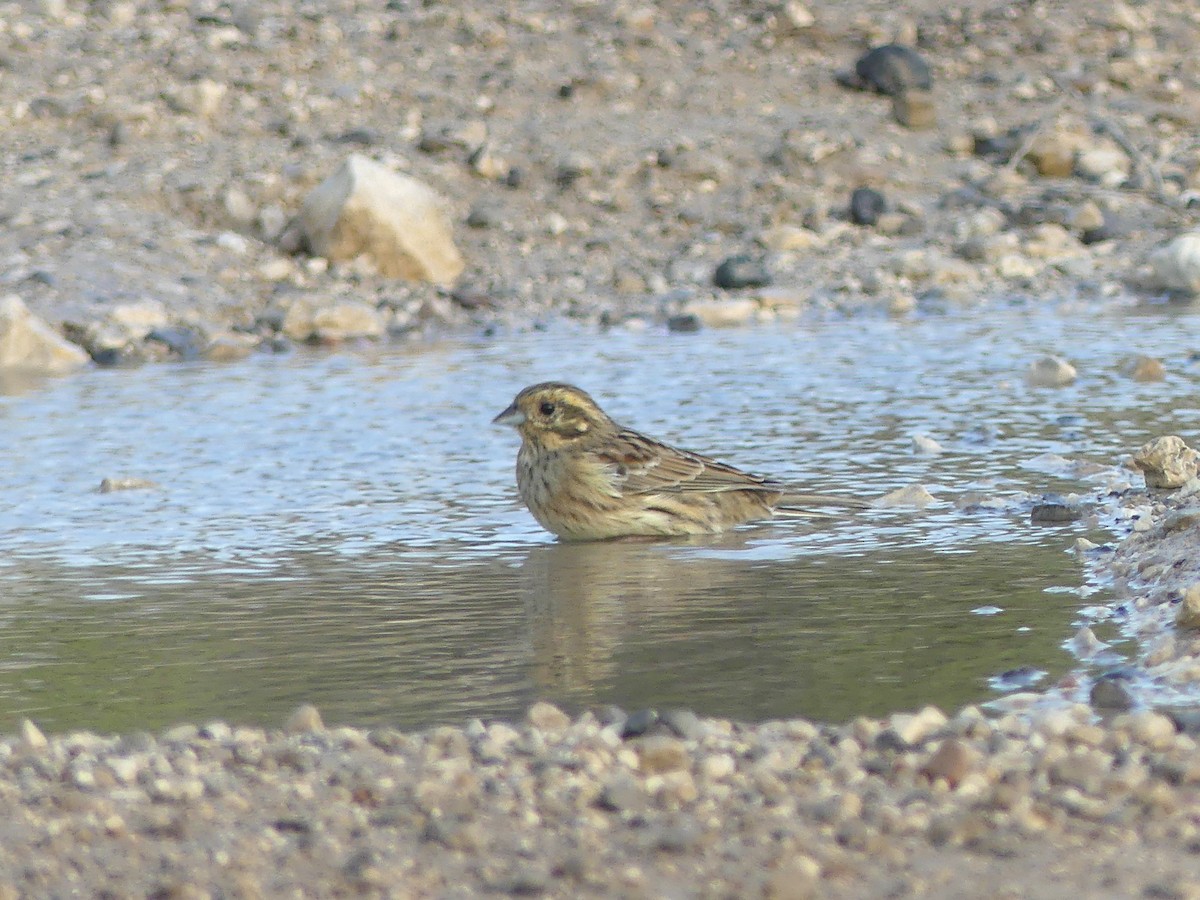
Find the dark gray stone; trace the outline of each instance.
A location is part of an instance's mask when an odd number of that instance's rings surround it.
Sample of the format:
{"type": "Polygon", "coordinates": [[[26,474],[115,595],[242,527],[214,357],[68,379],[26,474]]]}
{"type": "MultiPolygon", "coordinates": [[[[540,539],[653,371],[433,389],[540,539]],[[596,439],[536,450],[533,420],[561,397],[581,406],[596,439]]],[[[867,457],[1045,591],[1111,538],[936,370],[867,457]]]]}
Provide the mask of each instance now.
{"type": "Polygon", "coordinates": [[[887,211],[887,202],[881,192],[868,187],[859,187],[852,192],[849,209],[851,221],[858,225],[871,226],[875,225],[880,215],[887,211]]]}
{"type": "Polygon", "coordinates": [[[855,71],[866,87],[887,95],[897,95],[909,90],[930,90],[932,83],[929,67],[918,53],[910,48],[895,44],[888,44],[872,49],[856,62],[855,71]]]}
{"type": "Polygon", "coordinates": [[[725,289],[734,289],[769,285],[772,280],[771,276],[764,263],[747,255],[734,255],[723,261],[715,270],[713,281],[716,286],[725,289]]]}

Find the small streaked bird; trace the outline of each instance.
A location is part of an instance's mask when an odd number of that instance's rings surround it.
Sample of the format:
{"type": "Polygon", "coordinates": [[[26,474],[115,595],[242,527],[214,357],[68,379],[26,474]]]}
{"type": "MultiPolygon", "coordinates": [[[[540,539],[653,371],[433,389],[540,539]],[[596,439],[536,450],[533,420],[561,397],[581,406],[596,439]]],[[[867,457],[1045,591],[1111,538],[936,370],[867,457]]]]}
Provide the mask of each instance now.
{"type": "Polygon", "coordinates": [[[743,523],[786,515],[821,515],[810,507],[867,508],[868,504],[853,498],[798,493],[782,482],[746,472],[703,455],[672,447],[614,422],[585,391],[566,383],[547,382],[525,387],[493,422],[513,426],[522,438],[515,469],[520,498],[542,526],[563,540],[596,540],[629,536],[678,536],[720,532],[743,523]]]}

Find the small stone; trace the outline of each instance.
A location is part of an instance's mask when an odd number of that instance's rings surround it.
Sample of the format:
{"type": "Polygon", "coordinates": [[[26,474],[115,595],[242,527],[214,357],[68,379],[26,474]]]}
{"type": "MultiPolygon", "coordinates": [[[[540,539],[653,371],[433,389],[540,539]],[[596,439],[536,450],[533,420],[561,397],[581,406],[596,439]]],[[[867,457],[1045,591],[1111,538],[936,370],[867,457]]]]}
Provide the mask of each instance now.
{"type": "Polygon", "coordinates": [[[1034,504],[1030,513],[1030,524],[1062,524],[1079,520],[1083,514],[1082,507],[1078,504],[1071,504],[1060,501],[1047,501],[1034,504]]]}
{"type": "Polygon", "coordinates": [[[1061,357],[1050,355],[1046,355],[1032,362],[1026,372],[1026,380],[1031,386],[1040,387],[1060,387],[1068,385],[1075,381],[1077,374],[1075,367],[1061,357]]]}
{"type": "Polygon", "coordinates": [[[863,86],[883,94],[895,96],[913,90],[931,90],[932,80],[928,65],[917,52],[908,47],[897,44],[889,44],[873,48],[856,62],[855,71],[863,86]]]}
{"type": "Polygon", "coordinates": [[[16,294],[0,297],[0,370],[16,371],[34,374],[64,374],[87,364],[89,356],[83,349],[65,339],[39,318],[33,315],[16,294]]]}
{"type": "Polygon", "coordinates": [[[936,126],[936,109],[931,92],[923,90],[912,89],[893,96],[893,116],[899,124],[912,130],[924,130],[936,126]]]}
{"type": "Polygon", "coordinates": [[[660,714],[660,722],[675,735],[686,740],[701,740],[708,732],[708,728],[694,711],[683,709],[671,709],[660,714]]]}
{"type": "Polygon", "coordinates": [[[675,738],[662,735],[652,735],[639,739],[637,747],[640,769],[647,774],[659,774],[687,769],[690,764],[690,757],[683,742],[675,738]]]}
{"type": "Polygon", "coordinates": [[[1077,175],[1110,188],[1119,187],[1130,175],[1130,159],[1122,150],[1114,146],[1082,147],[1075,161],[1075,171],[1077,175]]]}
{"type": "Polygon", "coordinates": [[[1105,675],[1095,680],[1089,694],[1089,699],[1092,706],[1099,709],[1122,710],[1129,710],[1134,704],[1134,699],[1127,684],[1127,679],[1120,677],[1109,677],[1105,675]]]}
{"type": "Polygon", "coordinates": [[[204,338],[196,329],[184,326],[155,328],[144,337],[145,342],[153,342],[163,345],[171,355],[181,360],[192,361],[199,358],[205,342],[204,338]]]}
{"type": "Polygon", "coordinates": [[[666,323],[668,331],[678,333],[694,333],[699,331],[703,328],[703,323],[701,317],[694,313],[684,313],[673,315],[668,318],[666,323]]]}
{"type": "Polygon", "coordinates": [[[758,241],[767,249],[780,252],[789,252],[809,250],[819,246],[823,243],[822,237],[812,230],[796,225],[782,224],[766,230],[759,236],[758,241]]]}
{"type": "Polygon", "coordinates": [[[628,739],[646,734],[652,727],[658,723],[659,717],[657,711],[652,709],[645,709],[634,712],[625,718],[621,729],[622,739],[628,739]]]}
{"type": "Polygon", "coordinates": [[[251,335],[241,334],[229,334],[217,336],[207,343],[202,352],[203,359],[215,362],[229,362],[243,359],[252,353],[258,340],[251,335]]]}
{"type": "Polygon", "coordinates": [[[933,706],[926,706],[916,714],[900,713],[894,714],[889,720],[890,728],[903,743],[909,746],[917,746],[939,729],[945,726],[947,718],[941,710],[933,706]]]}
{"type": "Polygon", "coordinates": [[[892,491],[872,501],[871,505],[882,508],[905,507],[923,508],[931,503],[936,502],[936,498],[923,485],[913,484],[892,491]]]}
{"type": "Polygon", "coordinates": [[[1050,131],[1036,137],[1028,152],[1028,158],[1041,176],[1065,178],[1072,174],[1075,167],[1076,141],[1072,135],[1057,131],[1050,131]]]}
{"type": "Polygon", "coordinates": [[[880,215],[886,211],[887,203],[882,193],[872,188],[866,187],[859,187],[852,192],[849,208],[851,221],[858,225],[870,226],[875,224],[878,220],[880,215]]]}
{"type": "Polygon", "coordinates": [[[804,855],[790,856],[776,868],[772,870],[766,879],[763,889],[764,900],[813,900],[826,895],[821,884],[822,868],[818,862],[811,857],[804,855]]]}
{"type": "Polygon", "coordinates": [[[152,489],[157,489],[161,486],[152,480],[138,477],[107,477],[101,481],[98,489],[100,493],[108,493],[133,490],[152,489]]]}
{"type": "Polygon", "coordinates": [[[913,435],[911,441],[912,451],[917,454],[922,455],[936,455],[943,452],[943,448],[938,441],[928,435],[923,434],[913,435]]]}
{"type": "Polygon", "coordinates": [[[637,812],[645,809],[648,805],[648,798],[637,780],[627,773],[619,772],[605,783],[596,801],[599,808],[615,812],[637,812]]]}
{"type": "Polygon", "coordinates": [[[1200,293],[1200,232],[1191,232],[1178,236],[1165,246],[1150,255],[1150,264],[1152,272],[1151,287],[1191,295],[1200,293]]]}
{"type": "Polygon", "coordinates": [[[1194,584],[1187,589],[1177,610],[1175,622],[1178,627],[1188,629],[1200,629],[1200,584],[1194,584]]]}
{"type": "Polygon", "coordinates": [[[1099,650],[1104,649],[1107,645],[1098,639],[1092,629],[1083,625],[1069,641],[1069,647],[1079,659],[1086,659],[1095,655],[1099,650]]]}
{"type": "Polygon", "coordinates": [[[797,0],[787,0],[783,6],[783,12],[788,23],[793,29],[802,30],[812,27],[816,22],[816,18],[807,5],[797,0]]]}
{"type": "Polygon", "coordinates": [[[325,727],[319,712],[316,707],[310,704],[302,704],[288,718],[284,725],[284,731],[290,734],[298,734],[318,732],[323,731],[325,727]]]}
{"type": "Polygon", "coordinates": [[[759,311],[758,303],[752,298],[747,297],[742,299],[716,300],[705,302],[690,302],[683,313],[696,316],[705,326],[713,328],[740,327],[747,324],[753,320],[759,311]]]}
{"type": "Polygon", "coordinates": [[[978,759],[978,753],[959,739],[951,737],[942,742],[921,769],[922,774],[932,780],[942,779],[952,788],[957,787],[973,769],[978,759]]]}
{"type": "Polygon", "coordinates": [[[1121,369],[1122,373],[1136,381],[1143,382],[1155,382],[1164,380],[1166,375],[1165,368],[1160,360],[1149,356],[1139,355],[1122,362],[1121,369]]]}
{"type": "Polygon", "coordinates": [[[1167,716],[1148,710],[1130,713],[1119,717],[1113,721],[1113,727],[1127,729],[1130,735],[1136,742],[1155,750],[1165,750],[1173,743],[1177,732],[1174,722],[1167,716]]]}
{"type": "Polygon", "coordinates": [[[1071,219],[1071,227],[1081,233],[1098,230],[1105,225],[1105,218],[1099,206],[1093,201],[1086,201],[1075,211],[1071,219]]]}
{"type": "Polygon", "coordinates": [[[20,739],[23,746],[26,750],[35,751],[39,751],[45,749],[48,744],[46,737],[38,727],[30,719],[22,719],[19,729],[20,739]]]}
{"type": "Polygon", "coordinates": [[[723,261],[715,270],[713,280],[714,285],[723,289],[736,289],[750,287],[760,287],[768,285],[773,281],[764,262],[745,255],[734,255],[723,261]]]}
{"type": "Polygon", "coordinates": [[[454,242],[444,200],[429,186],[410,176],[399,174],[366,157],[355,154],[348,157],[338,169],[308,195],[296,220],[280,239],[282,243],[294,229],[302,236],[302,242],[315,254],[333,261],[350,261],[361,255],[369,256],[383,276],[445,284],[453,284],[466,266],[454,242]]]}
{"type": "Polygon", "coordinates": [[[375,307],[360,301],[345,301],[317,310],[312,320],[313,335],[320,340],[337,341],[359,338],[376,338],[382,336],[386,330],[384,319],[375,307]]]}
{"type": "Polygon", "coordinates": [[[571,724],[571,717],[551,703],[540,701],[533,704],[527,711],[526,718],[529,723],[540,730],[553,732],[563,730],[571,724]]]}
{"type": "Polygon", "coordinates": [[[733,757],[728,754],[718,754],[703,757],[698,766],[699,773],[702,778],[711,781],[717,781],[730,777],[736,770],[736,763],[733,757]]]}
{"type": "Polygon", "coordinates": [[[1143,445],[1133,457],[1133,465],[1144,474],[1147,486],[1152,488],[1167,489],[1179,488],[1197,475],[1200,456],[1195,450],[1187,446],[1180,437],[1172,435],[1155,438],[1143,445]]]}

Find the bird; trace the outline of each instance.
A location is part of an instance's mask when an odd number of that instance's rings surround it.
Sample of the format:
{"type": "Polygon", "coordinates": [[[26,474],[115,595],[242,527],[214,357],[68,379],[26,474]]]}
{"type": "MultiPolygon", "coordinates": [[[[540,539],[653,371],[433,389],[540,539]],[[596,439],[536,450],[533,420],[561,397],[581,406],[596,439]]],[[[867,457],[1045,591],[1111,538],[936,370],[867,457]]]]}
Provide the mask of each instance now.
{"type": "Polygon", "coordinates": [[[516,479],[520,498],[541,526],[564,541],[581,541],[633,537],[666,537],[718,533],[745,523],[786,515],[829,515],[805,507],[867,508],[869,504],[852,497],[798,493],[782,481],[747,472],[696,452],[677,448],[617,423],[583,390],[568,383],[550,381],[526,386],[492,423],[514,427],[522,440],[516,462],[516,479]]]}

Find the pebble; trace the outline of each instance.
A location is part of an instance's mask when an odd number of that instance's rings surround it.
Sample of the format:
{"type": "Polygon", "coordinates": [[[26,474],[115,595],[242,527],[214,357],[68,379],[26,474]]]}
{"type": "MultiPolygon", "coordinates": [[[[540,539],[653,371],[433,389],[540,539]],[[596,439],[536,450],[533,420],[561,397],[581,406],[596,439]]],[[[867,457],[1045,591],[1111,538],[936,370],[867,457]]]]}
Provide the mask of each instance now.
{"type": "Polygon", "coordinates": [[[942,779],[952,788],[958,787],[975,767],[978,755],[973,749],[959,739],[951,737],[941,742],[935,751],[921,768],[921,773],[932,780],[942,779]]]}
{"type": "Polygon", "coordinates": [[[1059,501],[1050,501],[1033,504],[1030,514],[1030,524],[1061,524],[1079,520],[1083,515],[1083,509],[1077,504],[1071,504],[1059,501]]]}
{"type": "Polygon", "coordinates": [[[758,315],[760,308],[757,301],[749,296],[736,299],[704,301],[692,301],[687,304],[684,314],[694,316],[706,327],[716,328],[741,327],[753,321],[758,315]]]}
{"type": "Polygon", "coordinates": [[[922,455],[937,455],[943,452],[943,448],[937,440],[928,435],[920,434],[913,436],[911,440],[912,452],[922,455]]]}
{"type": "Polygon", "coordinates": [[[285,732],[292,734],[316,733],[324,730],[324,725],[319,712],[316,707],[309,704],[302,704],[288,718],[284,726],[285,732]]]}
{"type": "Polygon", "coordinates": [[[1200,231],[1194,231],[1177,236],[1164,246],[1152,253],[1149,260],[1151,269],[1151,286],[1158,289],[1192,295],[1200,293],[1200,231]]]}
{"type": "Polygon", "coordinates": [[[1148,487],[1162,489],[1173,489],[1181,487],[1197,476],[1200,465],[1200,453],[1186,445],[1182,438],[1175,435],[1169,435],[1151,439],[1134,454],[1132,461],[1134,466],[1143,473],[1148,487]]]}
{"type": "Polygon", "coordinates": [[[365,156],[351,153],[333,173],[310,192],[290,230],[302,237],[298,240],[286,233],[287,241],[309,247],[315,255],[337,262],[350,262],[361,256],[369,258],[383,276],[447,285],[454,283],[466,265],[454,241],[444,199],[427,184],[409,175],[400,174],[365,156]]]}
{"type": "Polygon", "coordinates": [[[695,313],[684,313],[669,316],[666,323],[668,331],[678,333],[694,333],[700,331],[703,327],[703,321],[700,316],[695,313]]]}
{"type": "Polygon", "coordinates": [[[56,332],[46,323],[32,314],[19,296],[13,294],[0,297],[0,371],[19,372],[34,374],[65,374],[81,367],[89,361],[88,353],[56,332]]]}
{"type": "Polygon", "coordinates": [[[531,706],[527,712],[526,718],[529,723],[540,730],[553,732],[564,729],[570,724],[571,720],[567,714],[557,707],[547,702],[539,701],[531,706]]]}
{"type": "Polygon", "coordinates": [[[746,255],[734,255],[721,262],[714,271],[713,280],[714,285],[723,289],[737,289],[751,287],[761,287],[771,284],[772,278],[764,262],[746,255]]]}
{"type": "Polygon", "coordinates": [[[1177,627],[1187,629],[1200,629],[1200,584],[1194,584],[1187,588],[1177,609],[1175,620],[1177,627]]]}
{"type": "Polygon", "coordinates": [[[648,774],[659,774],[686,769],[690,763],[690,758],[683,741],[663,735],[651,735],[638,739],[637,747],[640,769],[648,774]]]}
{"type": "Polygon", "coordinates": [[[915,484],[896,489],[872,501],[872,505],[883,508],[902,507],[922,508],[937,500],[924,485],[915,484]]]}
{"type": "Polygon", "coordinates": [[[1120,369],[1122,373],[1136,381],[1143,382],[1155,382],[1164,380],[1166,376],[1165,368],[1160,360],[1150,356],[1138,355],[1122,362],[1120,369]]]}
{"type": "Polygon", "coordinates": [[[941,710],[932,706],[926,706],[916,714],[900,713],[893,715],[890,719],[890,728],[903,743],[910,746],[918,745],[947,724],[947,718],[941,710]]]}
{"type": "Polygon", "coordinates": [[[886,95],[898,95],[911,90],[929,91],[932,86],[932,79],[928,65],[918,52],[908,47],[897,44],[889,44],[872,48],[855,63],[855,71],[864,86],[886,95]]]}
{"type": "Polygon", "coordinates": [[[1094,682],[1089,693],[1089,702],[1098,709],[1119,710],[1128,710],[1134,705],[1135,701],[1126,680],[1122,678],[1101,677],[1094,682]]]}
{"type": "Polygon", "coordinates": [[[108,493],[133,490],[157,489],[161,486],[152,480],[138,477],[127,476],[125,477],[107,477],[101,480],[98,489],[99,493],[108,493]]]}
{"type": "Polygon", "coordinates": [[[936,108],[932,93],[926,90],[910,89],[893,96],[893,116],[900,125],[913,130],[923,130],[932,128],[937,124],[936,108]]]}
{"type": "Polygon", "coordinates": [[[851,221],[858,225],[869,226],[875,225],[879,218],[887,209],[887,203],[882,193],[872,188],[866,187],[859,187],[854,190],[851,196],[849,210],[851,221]]]}
{"type": "Polygon", "coordinates": [[[1062,387],[1070,384],[1077,379],[1077,371],[1074,366],[1059,356],[1048,355],[1039,358],[1031,362],[1026,372],[1026,380],[1031,386],[1040,387],[1062,387]]]}

